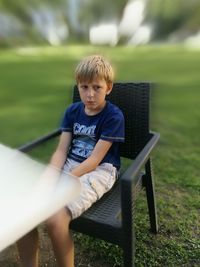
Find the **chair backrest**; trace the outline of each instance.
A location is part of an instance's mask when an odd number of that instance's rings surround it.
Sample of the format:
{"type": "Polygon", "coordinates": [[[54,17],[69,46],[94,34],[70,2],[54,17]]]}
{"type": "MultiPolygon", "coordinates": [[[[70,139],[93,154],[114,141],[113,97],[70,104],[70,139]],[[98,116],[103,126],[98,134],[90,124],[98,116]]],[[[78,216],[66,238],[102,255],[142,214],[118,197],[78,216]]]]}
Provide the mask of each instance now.
{"type": "MultiPolygon", "coordinates": [[[[124,115],[125,119],[125,143],[121,144],[120,151],[120,155],[127,158],[134,159],[144,146],[149,139],[150,135],[149,130],[149,109],[150,87],[150,83],[146,82],[141,82],[137,83],[131,82],[118,82],[114,83],[112,93],[106,98],[121,109],[124,115]]],[[[81,101],[80,98],[76,84],[74,87],[73,102],[81,101]]]]}

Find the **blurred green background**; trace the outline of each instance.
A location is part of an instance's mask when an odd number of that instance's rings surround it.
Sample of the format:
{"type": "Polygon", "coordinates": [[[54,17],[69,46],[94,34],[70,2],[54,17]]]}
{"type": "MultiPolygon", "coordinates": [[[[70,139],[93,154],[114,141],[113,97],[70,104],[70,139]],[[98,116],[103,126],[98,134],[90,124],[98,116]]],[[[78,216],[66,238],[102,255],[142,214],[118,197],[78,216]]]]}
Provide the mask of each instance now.
{"type": "MultiPolygon", "coordinates": [[[[23,34],[13,36],[11,28],[9,37],[2,34],[2,25],[0,22],[0,143],[13,147],[17,147],[58,127],[65,108],[71,103],[72,89],[74,82],[74,69],[79,60],[84,56],[96,53],[102,54],[110,59],[116,71],[116,81],[151,81],[154,85],[151,96],[151,129],[160,132],[161,138],[158,146],[153,155],[153,161],[159,221],[159,234],[155,237],[148,232],[149,227],[144,194],[138,201],[136,211],[136,266],[200,266],[200,222],[199,218],[200,188],[199,170],[200,162],[200,147],[199,143],[200,121],[200,113],[199,108],[200,92],[199,88],[200,48],[198,41],[200,5],[198,1],[166,1],[153,0],[149,1],[138,28],[142,27],[146,23],[151,26],[151,37],[140,42],[136,39],[130,46],[130,41],[135,32],[119,34],[117,43],[113,46],[108,40],[102,45],[91,45],[90,38],[90,26],[106,21],[110,13],[104,12],[106,5],[110,11],[114,2],[96,1],[76,1],[75,11],[76,23],[68,15],[73,9],[71,1],[43,1],[43,6],[53,7],[59,13],[68,28],[68,35],[57,43],[52,43],[41,33],[27,14],[28,7],[41,8],[39,1],[4,1],[0,0],[0,21],[3,13],[10,14],[20,20],[24,27],[23,34]],[[67,3],[66,9],[58,7],[67,3]]],[[[76,238],[80,244],[80,254],[87,259],[88,251],[92,253],[90,259],[91,266],[95,266],[95,260],[99,258],[103,266],[121,266],[121,250],[114,246],[79,235],[76,238]]],[[[120,0],[113,10],[112,18],[120,25],[127,3],[120,0]]],[[[32,155],[43,161],[48,161],[52,148],[46,147],[32,155]]]]}

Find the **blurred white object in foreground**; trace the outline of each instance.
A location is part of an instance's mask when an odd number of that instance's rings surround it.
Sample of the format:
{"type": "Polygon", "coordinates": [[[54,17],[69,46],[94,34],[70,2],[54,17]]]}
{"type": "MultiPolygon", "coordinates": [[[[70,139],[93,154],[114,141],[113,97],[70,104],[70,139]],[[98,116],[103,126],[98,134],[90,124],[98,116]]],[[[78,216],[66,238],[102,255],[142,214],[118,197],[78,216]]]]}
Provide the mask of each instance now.
{"type": "Polygon", "coordinates": [[[0,251],[4,249],[16,241],[46,219],[55,213],[76,197],[80,192],[80,184],[78,178],[66,173],[60,174],[60,172],[52,166],[48,167],[32,159],[19,151],[12,149],[0,144],[0,212],[1,216],[0,229],[0,251]]]}
{"type": "Polygon", "coordinates": [[[89,36],[91,44],[96,45],[104,45],[108,44],[109,45],[114,46],[117,44],[118,40],[118,32],[117,25],[113,24],[100,24],[102,25],[90,27],[90,31],[89,36]]]}

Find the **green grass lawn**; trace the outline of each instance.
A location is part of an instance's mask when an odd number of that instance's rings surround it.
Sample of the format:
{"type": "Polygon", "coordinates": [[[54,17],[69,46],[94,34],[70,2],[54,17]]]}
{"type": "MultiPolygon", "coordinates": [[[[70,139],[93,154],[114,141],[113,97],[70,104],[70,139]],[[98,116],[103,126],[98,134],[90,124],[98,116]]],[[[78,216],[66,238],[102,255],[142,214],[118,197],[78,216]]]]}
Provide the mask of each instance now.
{"type": "MultiPolygon", "coordinates": [[[[152,81],[155,85],[152,92],[151,111],[151,129],[161,133],[159,145],[153,155],[153,161],[157,198],[157,203],[159,223],[159,234],[155,236],[149,233],[149,227],[146,204],[144,195],[139,198],[136,213],[136,266],[176,266],[200,266],[200,181],[199,177],[200,155],[200,144],[199,140],[200,124],[200,112],[199,108],[200,96],[200,77],[199,73],[200,65],[200,50],[189,50],[183,47],[154,46],[133,48],[129,47],[120,47],[114,48],[82,46],[77,45],[58,48],[39,48],[0,50],[0,143],[15,147],[46,133],[58,126],[65,107],[71,102],[71,89],[74,82],[74,76],[73,71],[76,64],[83,56],[93,53],[101,53],[110,58],[114,65],[117,73],[117,80],[152,81]]],[[[84,236],[78,236],[77,240],[81,239],[81,251],[87,255],[88,251],[94,251],[91,257],[102,257],[112,266],[121,266],[121,250],[112,245],[97,241],[93,242],[84,236]]],[[[42,160],[47,160],[49,156],[47,148],[43,153],[42,160]]]]}

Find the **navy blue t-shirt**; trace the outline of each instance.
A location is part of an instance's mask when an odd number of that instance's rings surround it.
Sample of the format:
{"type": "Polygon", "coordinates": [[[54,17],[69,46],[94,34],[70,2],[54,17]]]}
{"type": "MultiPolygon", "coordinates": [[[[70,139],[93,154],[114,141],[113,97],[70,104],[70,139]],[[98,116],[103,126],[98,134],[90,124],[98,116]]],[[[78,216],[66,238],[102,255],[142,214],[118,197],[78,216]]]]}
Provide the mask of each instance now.
{"type": "Polygon", "coordinates": [[[86,115],[84,108],[84,104],[81,102],[77,102],[73,104],[66,109],[61,125],[61,130],[65,132],[72,132],[72,140],[70,148],[67,156],[72,159],[78,162],[82,162],[90,156],[95,146],[99,139],[100,139],[112,142],[112,146],[111,147],[103,159],[101,163],[110,163],[118,169],[120,168],[120,164],[119,143],[124,141],[124,117],[121,111],[118,107],[107,101],[105,106],[102,111],[95,115],[86,115]]]}

